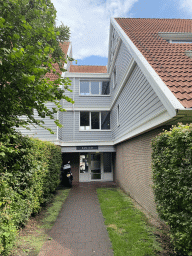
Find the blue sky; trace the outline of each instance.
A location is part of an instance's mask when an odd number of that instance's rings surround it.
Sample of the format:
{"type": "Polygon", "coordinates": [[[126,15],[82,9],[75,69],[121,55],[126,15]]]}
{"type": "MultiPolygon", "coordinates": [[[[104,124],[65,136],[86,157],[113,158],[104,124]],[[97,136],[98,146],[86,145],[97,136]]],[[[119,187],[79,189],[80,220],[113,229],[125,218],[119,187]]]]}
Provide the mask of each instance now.
{"type": "Polygon", "coordinates": [[[52,0],[53,3],[57,11],[57,23],[59,24],[61,20],[65,25],[69,26],[71,31],[71,37],[70,41],[72,42],[73,56],[77,61],[77,65],[107,65],[109,31],[110,17],[151,18],[175,18],[188,19],[192,18],[192,0],[52,0]]]}

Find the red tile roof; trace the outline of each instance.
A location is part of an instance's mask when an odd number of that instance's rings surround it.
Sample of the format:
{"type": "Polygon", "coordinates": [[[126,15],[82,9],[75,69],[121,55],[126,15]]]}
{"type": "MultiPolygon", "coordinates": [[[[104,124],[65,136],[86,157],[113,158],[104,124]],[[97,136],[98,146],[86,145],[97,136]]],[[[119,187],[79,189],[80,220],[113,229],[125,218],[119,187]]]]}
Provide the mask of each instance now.
{"type": "Polygon", "coordinates": [[[161,37],[157,32],[179,32],[192,33],[192,20],[186,19],[151,19],[119,18],[115,18],[117,22],[132,41],[134,44],[147,60],[158,74],[164,82],[177,98],[185,108],[192,108],[192,60],[184,54],[185,50],[192,50],[192,44],[188,43],[170,43],[161,37]]]}
{"type": "MultiPolygon", "coordinates": [[[[61,48],[65,55],[66,56],[67,54],[70,42],[65,42],[61,44],[60,43],[61,48]]],[[[58,75],[53,73],[52,71],[51,73],[47,73],[45,76],[45,77],[50,78],[51,81],[53,81],[57,79],[58,77],[58,75]]],[[[62,73],[59,68],[59,65],[55,63],[56,64],[53,64],[54,69],[55,67],[56,72],[60,73],[60,74],[62,73]]]]}
{"type": "Polygon", "coordinates": [[[84,65],[86,66],[80,65],[71,65],[70,68],[70,72],[81,73],[107,73],[107,67],[105,66],[94,66],[84,65]]]}

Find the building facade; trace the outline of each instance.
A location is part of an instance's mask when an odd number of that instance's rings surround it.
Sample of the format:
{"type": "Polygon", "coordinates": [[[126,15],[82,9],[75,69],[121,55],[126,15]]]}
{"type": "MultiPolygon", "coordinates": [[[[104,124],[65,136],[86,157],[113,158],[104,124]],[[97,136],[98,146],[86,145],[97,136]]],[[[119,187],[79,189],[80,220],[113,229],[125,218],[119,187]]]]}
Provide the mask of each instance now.
{"type": "MultiPolygon", "coordinates": [[[[60,146],[64,161],[71,161],[75,181],[83,182],[92,181],[115,181],[152,215],[157,216],[152,187],[151,158],[151,140],[164,129],[179,122],[191,122],[192,116],[192,20],[166,19],[125,19],[111,19],[110,30],[108,60],[108,66],[79,66],[68,63],[66,67],[67,71],[63,75],[70,78],[72,91],[65,94],[74,100],[74,104],[63,101],[62,103],[67,112],[58,113],[59,120],[63,124],[62,128],[53,127],[57,133],[50,139],[60,146]]],[[[36,135],[41,138],[46,139],[40,130],[36,129],[36,135]]],[[[71,51],[70,44],[67,51],[71,51]]]]}

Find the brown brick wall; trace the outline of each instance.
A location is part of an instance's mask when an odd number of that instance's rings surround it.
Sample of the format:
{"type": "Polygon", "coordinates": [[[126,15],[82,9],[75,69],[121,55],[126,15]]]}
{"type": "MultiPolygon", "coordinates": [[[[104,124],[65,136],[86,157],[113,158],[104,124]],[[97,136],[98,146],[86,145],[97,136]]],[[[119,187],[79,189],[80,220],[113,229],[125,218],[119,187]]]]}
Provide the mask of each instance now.
{"type": "Polygon", "coordinates": [[[79,182],[79,153],[64,153],[63,152],[62,157],[64,163],[68,161],[70,161],[71,165],[71,169],[73,176],[73,182],[79,182]]]}
{"type": "Polygon", "coordinates": [[[153,192],[152,187],[151,155],[152,151],[151,146],[151,140],[158,134],[162,131],[162,127],[138,136],[134,138],[121,143],[116,146],[116,152],[115,175],[115,180],[119,186],[140,204],[144,208],[151,214],[156,218],[158,218],[155,205],[153,192]]]}

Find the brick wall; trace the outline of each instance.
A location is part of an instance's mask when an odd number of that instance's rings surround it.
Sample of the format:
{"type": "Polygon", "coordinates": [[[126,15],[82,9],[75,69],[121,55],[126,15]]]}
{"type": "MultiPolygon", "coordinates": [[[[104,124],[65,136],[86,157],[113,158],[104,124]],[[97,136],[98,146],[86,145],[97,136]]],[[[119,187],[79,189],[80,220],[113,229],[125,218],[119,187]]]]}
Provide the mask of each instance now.
{"type": "Polygon", "coordinates": [[[115,180],[119,186],[140,204],[146,210],[156,218],[158,218],[155,205],[153,192],[152,187],[151,155],[152,151],[151,146],[151,140],[158,134],[162,131],[162,127],[138,136],[134,138],[121,143],[116,146],[116,152],[115,175],[115,180]]]}
{"type": "Polygon", "coordinates": [[[79,182],[79,153],[64,153],[63,152],[62,157],[64,163],[70,161],[72,174],[73,174],[73,182],[79,182]]]}

